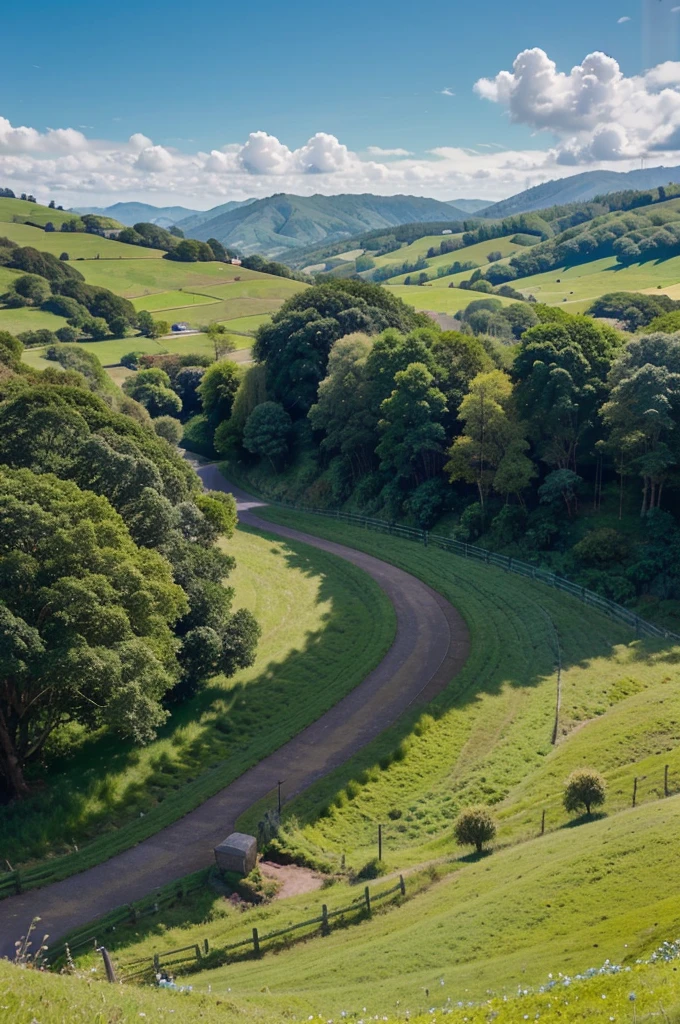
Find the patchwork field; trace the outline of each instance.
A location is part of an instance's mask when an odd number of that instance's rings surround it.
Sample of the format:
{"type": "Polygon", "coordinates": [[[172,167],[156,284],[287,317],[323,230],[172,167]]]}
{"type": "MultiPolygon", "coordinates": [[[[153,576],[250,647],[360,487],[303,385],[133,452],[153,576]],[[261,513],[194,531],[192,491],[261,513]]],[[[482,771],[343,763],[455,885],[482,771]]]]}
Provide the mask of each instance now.
{"type": "MultiPolygon", "coordinates": [[[[210,286],[220,285],[238,278],[243,281],[260,279],[263,275],[224,263],[184,263],[161,259],[143,260],[138,259],[133,262],[124,261],[89,262],[77,268],[83,275],[87,283],[106,287],[118,294],[130,299],[154,293],[178,290],[210,293],[210,286]]],[[[136,249],[137,255],[144,250],[136,249]]]]}
{"type": "MultiPolygon", "coordinates": [[[[446,236],[439,234],[425,236],[397,250],[375,258],[376,267],[399,265],[406,261],[415,262],[421,257],[426,257],[428,250],[432,247],[438,247],[445,240],[457,240],[463,236],[459,234],[446,236]]],[[[453,254],[449,254],[452,262],[455,258],[453,254]]],[[[366,255],[371,255],[369,251],[366,255]]]]}

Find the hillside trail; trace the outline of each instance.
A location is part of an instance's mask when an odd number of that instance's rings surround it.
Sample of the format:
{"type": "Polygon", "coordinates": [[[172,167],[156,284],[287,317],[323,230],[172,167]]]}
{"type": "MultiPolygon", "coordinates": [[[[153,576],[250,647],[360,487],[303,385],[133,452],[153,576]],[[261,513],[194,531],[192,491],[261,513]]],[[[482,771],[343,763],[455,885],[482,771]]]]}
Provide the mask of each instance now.
{"type": "Polygon", "coordinates": [[[312,724],[194,810],[147,839],[92,868],[43,888],[0,901],[0,956],[13,956],[16,940],[25,934],[33,917],[40,917],[39,935],[48,934],[51,945],[68,932],[185,875],[211,865],[214,847],[234,830],[237,819],[254,804],[270,794],[279,780],[285,780],[283,794],[286,802],[341,765],[390,726],[413,704],[424,704],[441,692],[462,668],[470,649],[469,631],[461,615],[442,596],[415,577],[364,552],[259,518],[254,510],[265,504],[227,483],[217,466],[191,456],[190,460],[207,488],[235,494],[240,522],[258,530],[327,551],[361,568],[378,583],[392,603],[397,617],[394,642],[382,661],[362,682],[312,724]]]}

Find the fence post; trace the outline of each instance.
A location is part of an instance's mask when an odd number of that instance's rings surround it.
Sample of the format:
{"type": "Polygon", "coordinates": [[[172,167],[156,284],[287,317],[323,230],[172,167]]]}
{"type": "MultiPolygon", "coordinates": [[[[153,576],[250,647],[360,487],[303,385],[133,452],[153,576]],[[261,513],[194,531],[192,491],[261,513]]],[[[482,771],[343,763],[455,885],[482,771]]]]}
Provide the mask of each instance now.
{"type": "Polygon", "coordinates": [[[329,934],[329,927],[328,912],[327,905],[323,903],[322,908],[322,918],[321,931],[324,936],[329,934]]]}
{"type": "Polygon", "coordinates": [[[546,812],[544,809],[542,813],[541,830],[541,835],[545,835],[545,826],[546,812]]]}
{"type": "Polygon", "coordinates": [[[254,955],[259,957],[260,951],[260,947],[259,940],[258,931],[255,926],[252,931],[252,938],[254,950],[254,955]]]}
{"type": "Polygon", "coordinates": [[[382,861],[382,831],[383,827],[381,823],[378,826],[378,857],[379,861],[382,861]]]}
{"type": "Polygon", "coordinates": [[[585,587],[581,587],[581,598],[583,603],[587,602],[586,601],[586,591],[585,587]]]}
{"type": "Polygon", "coordinates": [[[669,797],[668,775],[669,771],[669,766],[665,764],[664,777],[664,796],[669,797]]]}
{"type": "Polygon", "coordinates": [[[209,947],[209,942],[207,938],[205,938],[204,941],[204,953],[206,956],[208,955],[210,950],[209,947]]]}
{"type": "Polygon", "coordinates": [[[21,895],[22,891],[22,886],[20,874],[18,868],[15,872],[15,879],[14,877],[16,893],[21,895]]]}
{"type": "Polygon", "coordinates": [[[634,809],[636,805],[637,790],[638,784],[638,779],[639,778],[635,777],[634,782],[633,794],[632,805],[634,809]]]}
{"type": "Polygon", "coordinates": [[[105,968],[108,983],[116,983],[115,971],[109,954],[106,948],[102,946],[98,950],[101,952],[105,968]]]}
{"type": "Polygon", "coordinates": [[[428,545],[428,531],[424,530],[423,533],[423,542],[425,547],[429,546],[428,545]]]}
{"type": "Polygon", "coordinates": [[[155,953],[153,956],[153,964],[154,974],[158,974],[160,970],[160,961],[159,954],[155,953]]]}
{"type": "Polygon", "coordinates": [[[132,924],[136,924],[138,915],[136,909],[132,903],[128,904],[130,917],[130,921],[132,924]]]}
{"type": "Polygon", "coordinates": [[[367,912],[370,916],[371,912],[371,908],[370,891],[368,885],[365,888],[365,893],[364,893],[367,912]]]}
{"type": "Polygon", "coordinates": [[[400,875],[400,883],[401,895],[404,896],[406,895],[406,889],[405,882],[403,876],[404,875],[400,875]]]}

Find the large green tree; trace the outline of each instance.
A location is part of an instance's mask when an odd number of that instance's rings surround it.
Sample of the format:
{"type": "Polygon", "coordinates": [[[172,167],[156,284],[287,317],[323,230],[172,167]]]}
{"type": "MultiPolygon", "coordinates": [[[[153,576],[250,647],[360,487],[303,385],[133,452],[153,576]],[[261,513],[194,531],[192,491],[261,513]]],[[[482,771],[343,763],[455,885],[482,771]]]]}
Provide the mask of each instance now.
{"type": "Polygon", "coordinates": [[[395,375],[393,392],[381,405],[382,418],[379,424],[381,436],[377,449],[382,469],[399,480],[412,481],[417,485],[431,478],[441,468],[445,437],[442,420],[446,411],[446,398],[434,385],[434,378],[425,365],[418,363],[413,363],[395,375]]]}
{"type": "Polygon", "coordinates": [[[186,596],[174,580],[170,566],[158,553],[135,546],[122,520],[105,498],[81,491],[74,483],[29,471],[0,468],[0,783],[9,797],[26,793],[25,765],[39,756],[53,731],[68,721],[94,728],[106,725],[138,741],[149,740],[167,715],[160,701],[177,676],[173,624],[188,611],[186,596]]]}

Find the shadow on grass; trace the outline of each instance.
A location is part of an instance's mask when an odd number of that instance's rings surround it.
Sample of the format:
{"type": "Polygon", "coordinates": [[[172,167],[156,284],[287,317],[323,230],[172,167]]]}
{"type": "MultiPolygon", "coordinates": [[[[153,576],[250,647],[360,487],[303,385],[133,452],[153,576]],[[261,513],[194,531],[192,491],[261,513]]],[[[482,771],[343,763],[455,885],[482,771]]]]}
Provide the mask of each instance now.
{"type": "Polygon", "coordinates": [[[558,831],[564,830],[568,830],[576,828],[602,820],[608,817],[607,813],[603,811],[597,811],[590,814],[585,813],[569,820],[558,827],[558,831]]]}
{"type": "MultiPolygon", "coordinates": [[[[151,834],[154,808],[183,789],[188,797],[177,817],[201,803],[212,792],[200,789],[208,769],[218,773],[211,791],[217,792],[320,716],[362,680],[383,653],[375,648],[370,612],[375,608],[375,583],[365,583],[359,570],[343,571],[341,578],[333,570],[334,556],[266,533],[265,538],[276,543],[271,550],[291,568],[318,583],[317,604],[328,609],[318,616],[321,627],[304,635],[304,642],[280,659],[262,663],[248,680],[213,680],[185,704],[172,707],[170,720],[158,731],[158,740],[170,741],[172,751],[162,750],[135,776],[141,761],[140,749],[107,733],[89,735],[74,729],[57,739],[41,765],[31,773],[32,795],[24,801],[0,807],[0,855],[15,867],[51,854],[67,853],[89,841],[105,840],[107,831],[129,827],[143,817],[144,834],[151,834]],[[344,640],[349,634],[362,641],[363,661],[352,664],[352,648],[344,640]],[[128,773],[132,776],[121,792],[118,780],[128,773]]],[[[261,532],[242,526],[242,531],[262,536],[261,532]]]]}

